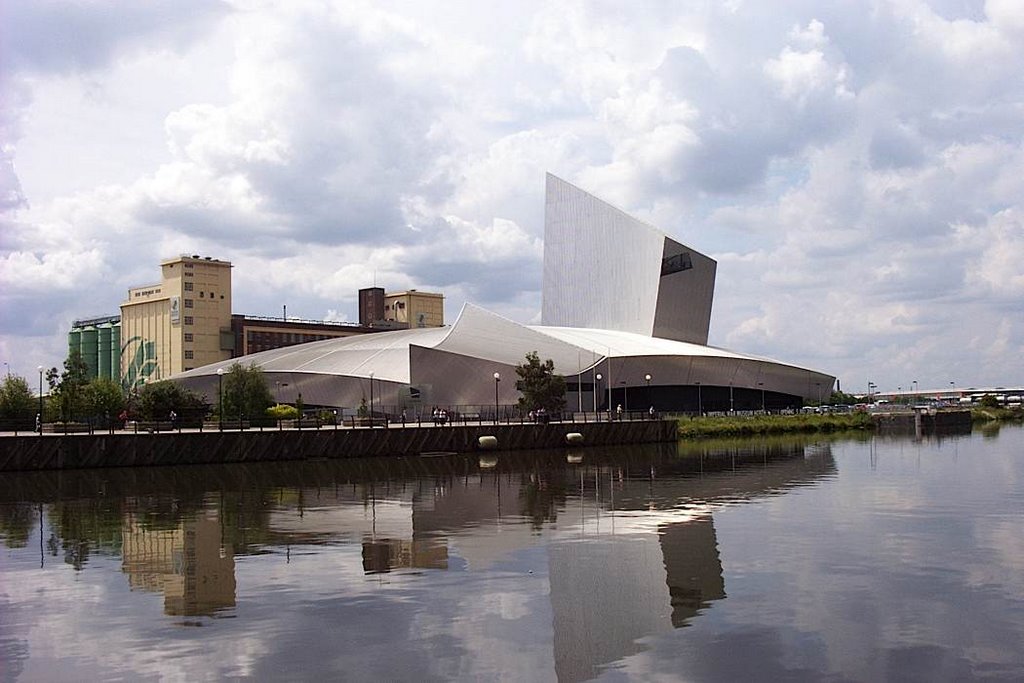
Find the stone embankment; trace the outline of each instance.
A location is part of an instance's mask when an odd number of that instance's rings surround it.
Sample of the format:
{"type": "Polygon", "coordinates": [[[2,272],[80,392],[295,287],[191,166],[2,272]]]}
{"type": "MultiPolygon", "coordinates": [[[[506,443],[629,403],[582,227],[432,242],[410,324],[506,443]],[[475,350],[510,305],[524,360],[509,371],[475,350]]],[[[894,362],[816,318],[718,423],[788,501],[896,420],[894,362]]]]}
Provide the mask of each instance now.
{"type": "Polygon", "coordinates": [[[621,422],[478,425],[396,427],[384,429],[359,428],[306,430],[242,431],[200,431],[133,433],[56,434],[7,436],[0,438],[0,471],[51,470],[84,468],[153,466],[246,462],[260,462],[381,456],[414,456],[444,453],[461,453],[481,450],[481,437],[494,437],[484,442],[502,450],[512,450],[603,445],[666,442],[677,441],[676,422],[659,420],[621,422]]]}

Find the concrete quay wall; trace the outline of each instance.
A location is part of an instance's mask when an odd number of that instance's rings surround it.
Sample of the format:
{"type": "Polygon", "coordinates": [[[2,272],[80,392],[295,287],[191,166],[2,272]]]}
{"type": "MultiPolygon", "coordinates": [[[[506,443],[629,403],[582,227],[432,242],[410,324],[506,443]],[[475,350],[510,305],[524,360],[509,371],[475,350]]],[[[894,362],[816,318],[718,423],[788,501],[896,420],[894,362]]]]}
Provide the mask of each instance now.
{"type": "Polygon", "coordinates": [[[477,442],[481,436],[495,436],[498,450],[518,450],[567,446],[566,434],[582,433],[582,441],[572,447],[677,441],[677,426],[674,421],[652,420],[579,424],[573,423],[408,427],[314,430],[134,433],[6,436],[0,439],[0,471],[57,470],[87,468],[155,466],[247,462],[261,462],[384,456],[415,456],[427,453],[462,453],[481,450],[477,442]]]}
{"type": "Polygon", "coordinates": [[[953,432],[958,433],[971,430],[972,422],[971,412],[967,410],[946,410],[932,411],[921,409],[918,410],[877,413],[872,415],[876,428],[880,433],[899,432],[930,434],[934,433],[953,432]]]}

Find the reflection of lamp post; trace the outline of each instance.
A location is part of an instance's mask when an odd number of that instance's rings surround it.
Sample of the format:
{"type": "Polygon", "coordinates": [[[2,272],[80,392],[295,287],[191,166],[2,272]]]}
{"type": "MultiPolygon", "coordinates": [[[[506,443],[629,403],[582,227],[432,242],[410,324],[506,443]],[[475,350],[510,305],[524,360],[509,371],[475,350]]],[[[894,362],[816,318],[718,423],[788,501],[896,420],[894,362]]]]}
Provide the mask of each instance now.
{"type": "Polygon", "coordinates": [[[42,435],[43,409],[43,393],[42,389],[43,373],[44,367],[41,365],[37,367],[39,374],[39,408],[38,412],[39,416],[39,434],[42,435]]]}
{"type": "Polygon", "coordinates": [[[222,380],[224,373],[224,368],[218,368],[216,372],[218,377],[218,423],[219,431],[223,431],[223,403],[222,380]]]}
{"type": "Polygon", "coordinates": [[[370,404],[369,408],[370,426],[371,430],[374,426],[374,405],[373,384],[374,374],[372,371],[369,375],[370,389],[370,404]]]}
{"type": "Polygon", "coordinates": [[[495,390],[495,417],[494,419],[496,426],[498,423],[499,397],[498,390],[499,392],[500,372],[494,372],[493,374],[495,390]]]}
{"type": "Polygon", "coordinates": [[[697,388],[698,396],[698,414],[701,415],[703,414],[702,407],[702,399],[701,386],[701,382],[697,381],[699,382],[695,382],[697,388]]]}
{"type": "Polygon", "coordinates": [[[761,406],[762,412],[766,412],[765,403],[765,397],[764,382],[759,382],[757,383],[761,390],[761,406]]]}
{"type": "Polygon", "coordinates": [[[598,372],[595,376],[595,385],[593,395],[593,401],[595,416],[595,420],[597,420],[596,416],[597,410],[597,396],[599,392],[599,386],[602,379],[602,374],[598,372]]]}

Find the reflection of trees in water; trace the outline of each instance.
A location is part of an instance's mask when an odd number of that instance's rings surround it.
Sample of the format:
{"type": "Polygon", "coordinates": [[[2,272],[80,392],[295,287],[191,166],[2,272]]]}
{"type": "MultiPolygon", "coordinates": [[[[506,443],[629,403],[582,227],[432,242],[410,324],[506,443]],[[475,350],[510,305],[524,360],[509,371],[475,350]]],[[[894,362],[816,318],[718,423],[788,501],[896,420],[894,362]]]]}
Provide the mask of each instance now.
{"type": "MultiPolygon", "coordinates": [[[[9,485],[0,490],[0,524],[7,547],[24,547],[38,524],[37,504],[44,503],[54,533],[70,565],[82,567],[92,553],[115,554],[121,550],[121,524],[129,511],[143,528],[176,529],[184,517],[210,507],[218,509],[224,531],[224,542],[233,545],[236,554],[254,553],[283,540],[269,528],[269,513],[282,508],[302,510],[307,505],[336,505],[343,495],[358,497],[367,505],[413,488],[418,496],[449,488],[472,477],[500,477],[519,482],[515,495],[519,512],[537,529],[555,521],[569,498],[581,494],[580,472],[612,471],[625,482],[702,476],[714,471],[751,469],[771,462],[803,455],[809,439],[763,439],[695,444],[666,444],[580,449],[574,462],[566,462],[566,450],[496,452],[497,463],[485,472],[474,455],[426,458],[387,458],[323,461],[6,474],[9,485]]],[[[821,476],[820,467],[808,463],[748,484],[762,490],[791,486],[804,478],[821,476]]],[[[835,470],[829,453],[823,470],[835,470]]]]}
{"type": "Polygon", "coordinates": [[[0,505],[0,534],[3,538],[5,546],[9,548],[22,548],[26,546],[36,524],[37,518],[36,506],[29,503],[19,502],[0,505]]]}

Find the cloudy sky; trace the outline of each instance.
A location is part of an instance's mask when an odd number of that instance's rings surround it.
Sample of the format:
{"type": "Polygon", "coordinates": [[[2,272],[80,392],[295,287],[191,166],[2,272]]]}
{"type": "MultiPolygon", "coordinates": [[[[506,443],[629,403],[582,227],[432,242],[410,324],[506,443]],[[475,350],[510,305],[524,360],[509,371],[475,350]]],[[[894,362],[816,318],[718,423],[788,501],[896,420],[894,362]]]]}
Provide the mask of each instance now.
{"type": "Polygon", "coordinates": [[[520,322],[539,322],[545,171],[550,171],[659,227],[720,263],[710,343],[836,373],[845,389],[863,391],[869,379],[883,388],[1024,384],[1024,4],[1017,0],[942,0],[630,2],[462,2],[163,0],[142,3],[60,0],[5,0],[0,9],[0,353],[12,371],[34,378],[36,365],[58,365],[66,353],[66,331],[74,318],[115,313],[129,286],[157,281],[161,258],[194,252],[234,262],[234,311],[260,315],[288,314],[310,319],[355,320],[357,288],[373,285],[443,291],[449,322],[469,300],[520,322]]]}

